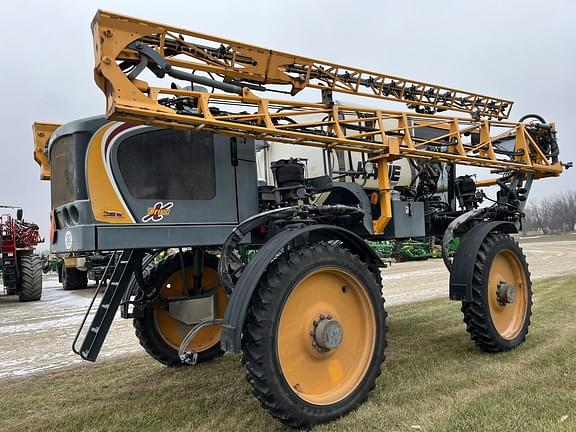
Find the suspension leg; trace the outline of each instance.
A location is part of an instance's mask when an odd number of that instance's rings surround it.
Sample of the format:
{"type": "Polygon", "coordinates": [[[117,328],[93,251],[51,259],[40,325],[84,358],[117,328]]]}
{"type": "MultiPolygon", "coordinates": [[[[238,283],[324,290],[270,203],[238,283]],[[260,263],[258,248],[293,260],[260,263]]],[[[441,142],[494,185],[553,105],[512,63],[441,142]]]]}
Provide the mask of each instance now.
{"type": "Polygon", "coordinates": [[[203,250],[200,248],[195,248],[193,258],[193,270],[194,290],[194,294],[199,293],[202,285],[202,275],[203,261],[203,250]]]}

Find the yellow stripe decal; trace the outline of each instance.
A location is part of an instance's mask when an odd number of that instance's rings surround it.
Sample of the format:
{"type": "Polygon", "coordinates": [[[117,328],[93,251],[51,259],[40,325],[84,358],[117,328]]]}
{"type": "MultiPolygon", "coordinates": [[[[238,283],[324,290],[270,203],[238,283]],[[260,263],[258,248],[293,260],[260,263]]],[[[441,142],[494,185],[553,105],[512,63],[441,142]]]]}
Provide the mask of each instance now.
{"type": "Polygon", "coordinates": [[[121,124],[117,122],[112,122],[103,126],[93,135],[88,146],[86,165],[86,172],[88,192],[94,217],[96,221],[117,224],[125,224],[135,223],[131,214],[119,193],[113,184],[108,174],[106,161],[103,158],[103,148],[106,138],[113,128],[121,124]]]}

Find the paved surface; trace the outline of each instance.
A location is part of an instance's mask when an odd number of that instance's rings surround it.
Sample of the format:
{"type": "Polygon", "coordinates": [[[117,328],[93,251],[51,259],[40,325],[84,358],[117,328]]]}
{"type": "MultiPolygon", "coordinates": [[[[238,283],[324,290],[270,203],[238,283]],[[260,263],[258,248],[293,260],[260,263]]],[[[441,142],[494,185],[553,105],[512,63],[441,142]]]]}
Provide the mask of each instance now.
{"type": "MultiPolygon", "coordinates": [[[[71,345],[77,329],[93,294],[93,289],[78,291],[63,291],[55,276],[45,276],[43,297],[40,302],[18,303],[15,297],[0,297],[0,378],[16,377],[63,367],[82,362],[71,350],[71,345]]],[[[383,270],[384,295],[388,306],[440,297],[447,297],[448,285],[448,274],[441,260],[428,260],[394,264],[383,270]]],[[[523,247],[527,256],[533,280],[563,275],[576,272],[576,241],[564,241],[524,243],[523,247]]],[[[118,318],[114,324],[102,350],[101,358],[143,351],[140,347],[134,334],[130,321],[118,318]]]]}
{"type": "MultiPolygon", "coordinates": [[[[407,303],[440,297],[448,296],[449,275],[440,258],[435,260],[415,261],[393,264],[388,268],[383,270],[383,290],[387,305],[391,305],[407,303]]],[[[533,282],[540,279],[576,273],[576,240],[563,241],[522,243],[521,245],[526,255],[533,282]]]]}

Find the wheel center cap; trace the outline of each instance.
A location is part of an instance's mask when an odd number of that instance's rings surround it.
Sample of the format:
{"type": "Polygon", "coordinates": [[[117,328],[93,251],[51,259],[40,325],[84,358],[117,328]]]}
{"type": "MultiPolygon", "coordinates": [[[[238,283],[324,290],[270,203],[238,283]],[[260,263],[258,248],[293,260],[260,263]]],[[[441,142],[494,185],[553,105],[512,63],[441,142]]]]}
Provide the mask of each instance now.
{"type": "Polygon", "coordinates": [[[501,305],[512,304],[515,302],[516,293],[513,286],[504,282],[500,282],[497,288],[497,297],[498,301],[501,305]]]}
{"type": "Polygon", "coordinates": [[[341,344],[343,337],[343,329],[340,323],[336,320],[327,318],[323,318],[315,323],[314,332],[314,341],[319,348],[326,350],[331,350],[336,348],[341,344]]]}

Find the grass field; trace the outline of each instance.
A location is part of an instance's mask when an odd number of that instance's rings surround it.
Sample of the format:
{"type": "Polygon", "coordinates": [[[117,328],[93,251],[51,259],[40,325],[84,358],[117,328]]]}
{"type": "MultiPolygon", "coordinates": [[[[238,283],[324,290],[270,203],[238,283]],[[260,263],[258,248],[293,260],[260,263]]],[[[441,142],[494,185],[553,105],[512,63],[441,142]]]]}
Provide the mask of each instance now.
{"type": "MultiPolygon", "coordinates": [[[[391,308],[389,318],[389,344],[386,361],[376,389],[367,402],[356,411],[338,421],[316,428],[321,431],[343,430],[382,431],[576,431],[576,276],[539,282],[535,287],[533,321],[528,341],[514,352],[495,355],[481,354],[468,339],[457,303],[439,300],[391,308]]],[[[166,369],[143,355],[78,367],[46,375],[0,382],[0,431],[161,431],[193,431],[279,430],[284,429],[263,411],[251,393],[238,357],[228,355],[211,363],[190,368],[166,369]]]]}

